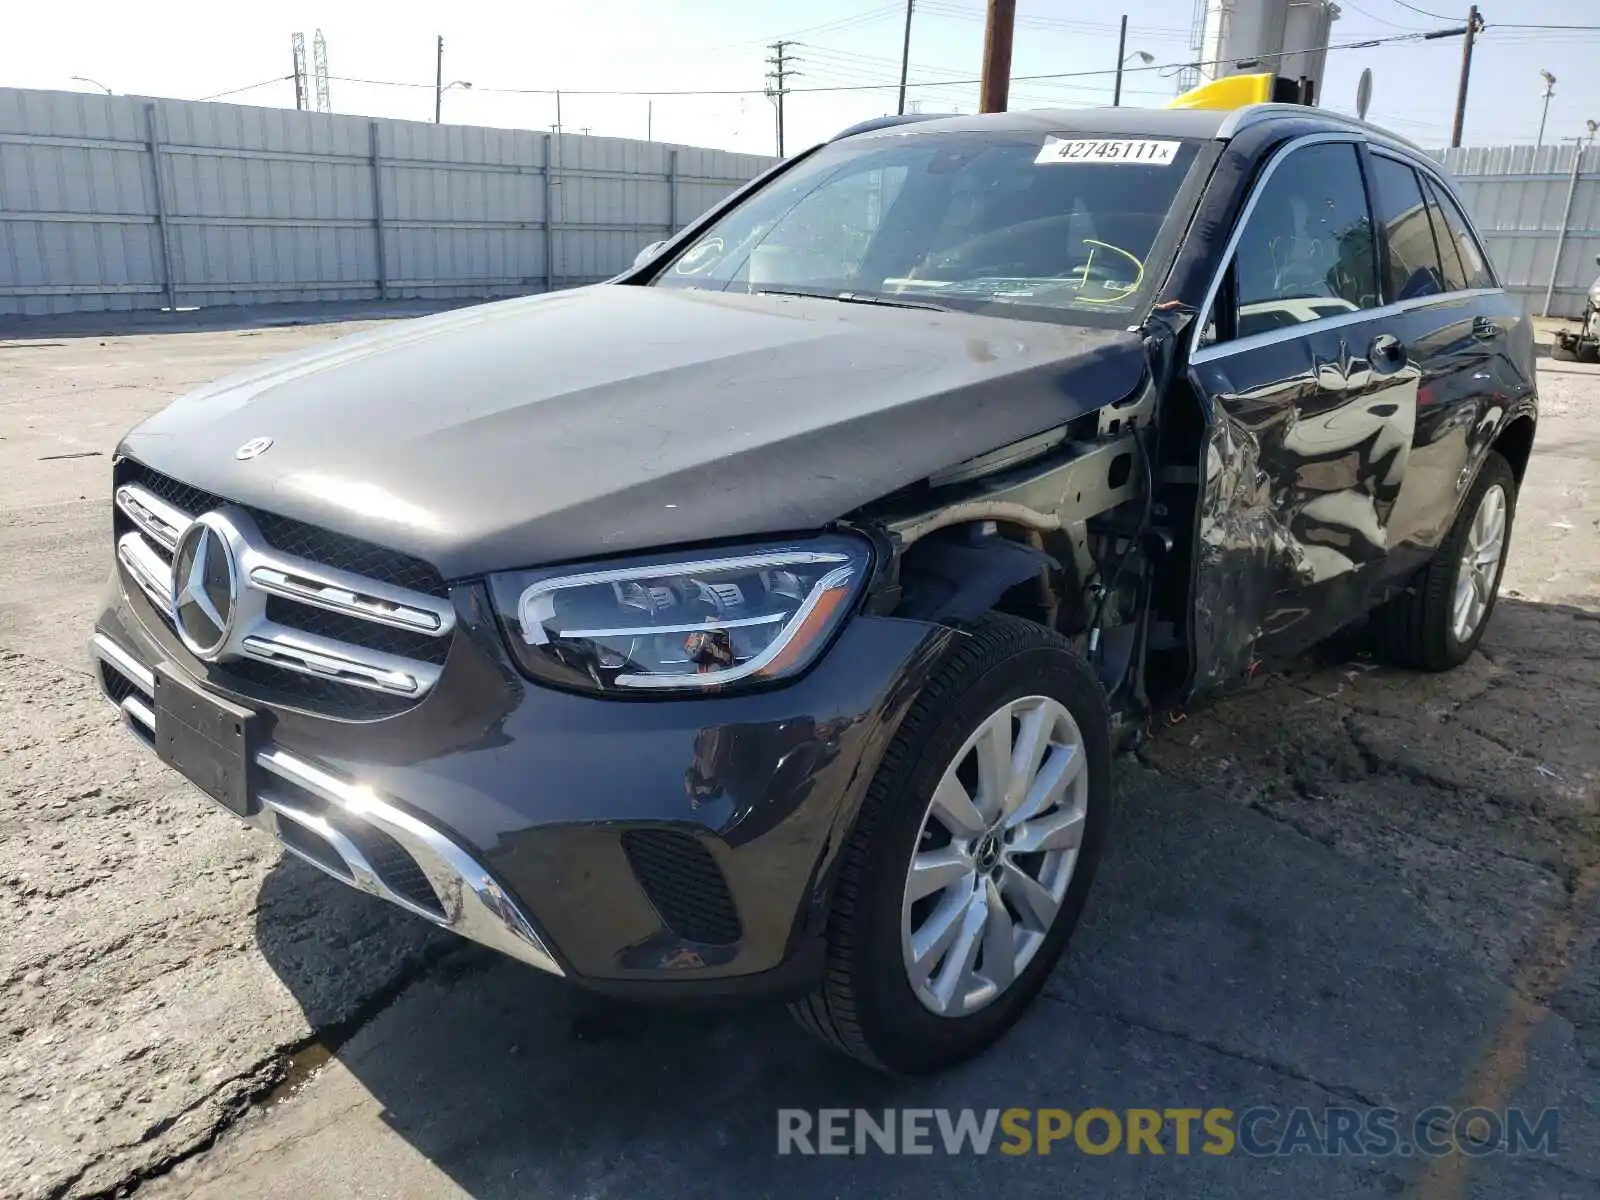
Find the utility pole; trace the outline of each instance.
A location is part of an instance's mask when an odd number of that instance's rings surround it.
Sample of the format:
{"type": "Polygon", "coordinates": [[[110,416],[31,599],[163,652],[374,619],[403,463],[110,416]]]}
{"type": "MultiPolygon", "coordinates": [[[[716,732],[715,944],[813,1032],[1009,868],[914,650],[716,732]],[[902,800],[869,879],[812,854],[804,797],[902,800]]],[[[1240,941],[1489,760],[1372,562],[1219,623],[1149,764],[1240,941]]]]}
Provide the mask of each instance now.
{"type": "Polygon", "coordinates": [[[1475,3],[1469,10],[1468,19],[1464,33],[1462,60],[1451,142],[1451,148],[1460,147],[1464,123],[1473,50],[1476,35],[1480,30],[1483,23],[1475,3]]]}
{"type": "Polygon", "coordinates": [[[443,84],[443,70],[442,66],[444,42],[441,34],[436,38],[436,76],[435,99],[435,124],[441,124],[443,84]]]}
{"type": "Polygon", "coordinates": [[[308,95],[305,41],[304,34],[296,31],[291,37],[296,104],[297,111],[305,111],[308,107],[308,95]]]}
{"type": "Polygon", "coordinates": [[[774,55],[766,60],[773,69],[767,77],[771,84],[765,93],[774,100],[776,110],[776,144],[778,157],[784,157],[784,96],[790,90],[787,85],[790,78],[801,73],[794,70],[791,64],[798,60],[788,52],[788,48],[796,43],[791,40],[779,40],[769,46],[774,55]]]}
{"type": "Polygon", "coordinates": [[[980,113],[1003,112],[1007,107],[1011,66],[1016,0],[988,0],[987,7],[980,89],[980,113]]]}
{"type": "Polygon", "coordinates": [[[1120,22],[1117,55],[1117,64],[1115,77],[1113,106],[1120,106],[1120,101],[1122,90],[1124,64],[1126,57],[1126,39],[1128,23],[1128,16],[1123,14],[1120,22]]]}
{"type": "Polygon", "coordinates": [[[902,59],[897,112],[902,115],[906,112],[906,96],[912,21],[915,0],[907,0],[903,44],[902,59]]]}
{"type": "Polygon", "coordinates": [[[1554,254],[1542,312],[1543,317],[1549,318],[1555,292],[1563,253],[1568,237],[1574,203],[1584,153],[1583,136],[1561,138],[1561,142],[1572,141],[1574,154],[1560,231],[1554,254]]]}
{"type": "Polygon", "coordinates": [[[1557,78],[1546,69],[1541,69],[1540,73],[1546,84],[1546,89],[1543,95],[1543,107],[1535,147],[1536,153],[1541,146],[1546,126],[1549,104],[1553,94],[1553,89],[1557,78]]]}

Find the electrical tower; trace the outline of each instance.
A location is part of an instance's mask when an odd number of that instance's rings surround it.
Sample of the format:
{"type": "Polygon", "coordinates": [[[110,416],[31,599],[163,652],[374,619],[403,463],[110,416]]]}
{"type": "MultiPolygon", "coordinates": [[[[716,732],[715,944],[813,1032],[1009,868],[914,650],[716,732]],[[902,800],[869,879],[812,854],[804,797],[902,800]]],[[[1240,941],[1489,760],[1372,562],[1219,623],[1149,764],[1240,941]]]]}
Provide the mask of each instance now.
{"type": "Polygon", "coordinates": [[[802,73],[793,69],[793,63],[802,61],[790,54],[788,48],[796,44],[793,40],[779,40],[768,47],[774,54],[765,61],[773,68],[766,76],[769,85],[764,93],[773,101],[776,108],[776,144],[778,157],[784,157],[784,96],[791,90],[788,86],[789,79],[802,73]]]}
{"type": "Polygon", "coordinates": [[[295,32],[292,36],[293,73],[295,89],[296,109],[302,111],[307,108],[307,87],[308,75],[306,61],[305,39],[303,33],[295,32]]]}
{"type": "Polygon", "coordinates": [[[315,87],[316,111],[324,113],[332,113],[329,91],[329,79],[326,42],[322,32],[319,28],[315,32],[313,42],[313,68],[315,87]]]}

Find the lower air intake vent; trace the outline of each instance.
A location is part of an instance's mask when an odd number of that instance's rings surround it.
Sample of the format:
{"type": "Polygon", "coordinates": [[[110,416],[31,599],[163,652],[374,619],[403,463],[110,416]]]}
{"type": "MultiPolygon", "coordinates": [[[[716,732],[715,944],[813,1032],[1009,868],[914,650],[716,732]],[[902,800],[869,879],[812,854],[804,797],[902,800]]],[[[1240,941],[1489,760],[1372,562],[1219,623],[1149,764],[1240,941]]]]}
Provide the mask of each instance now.
{"type": "Polygon", "coordinates": [[[623,834],[622,847],[639,882],[665,924],[684,939],[711,945],[727,945],[737,942],[743,933],[741,923],[725,880],[711,854],[700,840],[684,832],[647,830],[623,834]]]}

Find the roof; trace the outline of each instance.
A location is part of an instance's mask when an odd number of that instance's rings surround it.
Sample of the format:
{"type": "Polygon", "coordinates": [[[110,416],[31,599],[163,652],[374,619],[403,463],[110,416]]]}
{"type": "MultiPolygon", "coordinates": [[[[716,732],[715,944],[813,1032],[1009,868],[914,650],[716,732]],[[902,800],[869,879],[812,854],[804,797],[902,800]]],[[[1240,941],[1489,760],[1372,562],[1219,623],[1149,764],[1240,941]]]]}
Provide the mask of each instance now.
{"type": "Polygon", "coordinates": [[[1079,132],[1097,135],[1150,138],[1229,139],[1247,127],[1276,120],[1292,120],[1320,125],[1330,131],[1355,130],[1421,154],[1420,147],[1391,132],[1344,115],[1312,106],[1282,103],[1263,103],[1232,109],[1159,109],[1124,106],[1071,109],[1044,109],[943,117],[882,118],[848,130],[839,136],[901,136],[915,133],[1005,131],[1030,132],[1079,132]]]}

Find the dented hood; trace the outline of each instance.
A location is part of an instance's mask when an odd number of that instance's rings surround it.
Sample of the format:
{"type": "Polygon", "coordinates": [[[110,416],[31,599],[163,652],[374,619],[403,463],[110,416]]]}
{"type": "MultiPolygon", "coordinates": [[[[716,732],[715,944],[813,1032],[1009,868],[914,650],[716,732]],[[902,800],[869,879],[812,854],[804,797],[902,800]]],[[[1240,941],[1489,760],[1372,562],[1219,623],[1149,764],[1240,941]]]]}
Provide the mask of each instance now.
{"type": "Polygon", "coordinates": [[[812,530],[938,470],[1124,398],[1138,387],[1145,368],[1140,339],[1127,332],[819,300],[604,285],[475,307],[383,328],[216,383],[183,398],[129,434],[122,451],[158,470],[235,501],[355,535],[430,560],[448,577],[716,539],[812,530]],[[273,440],[259,457],[239,462],[234,451],[255,437],[273,440]]]}

